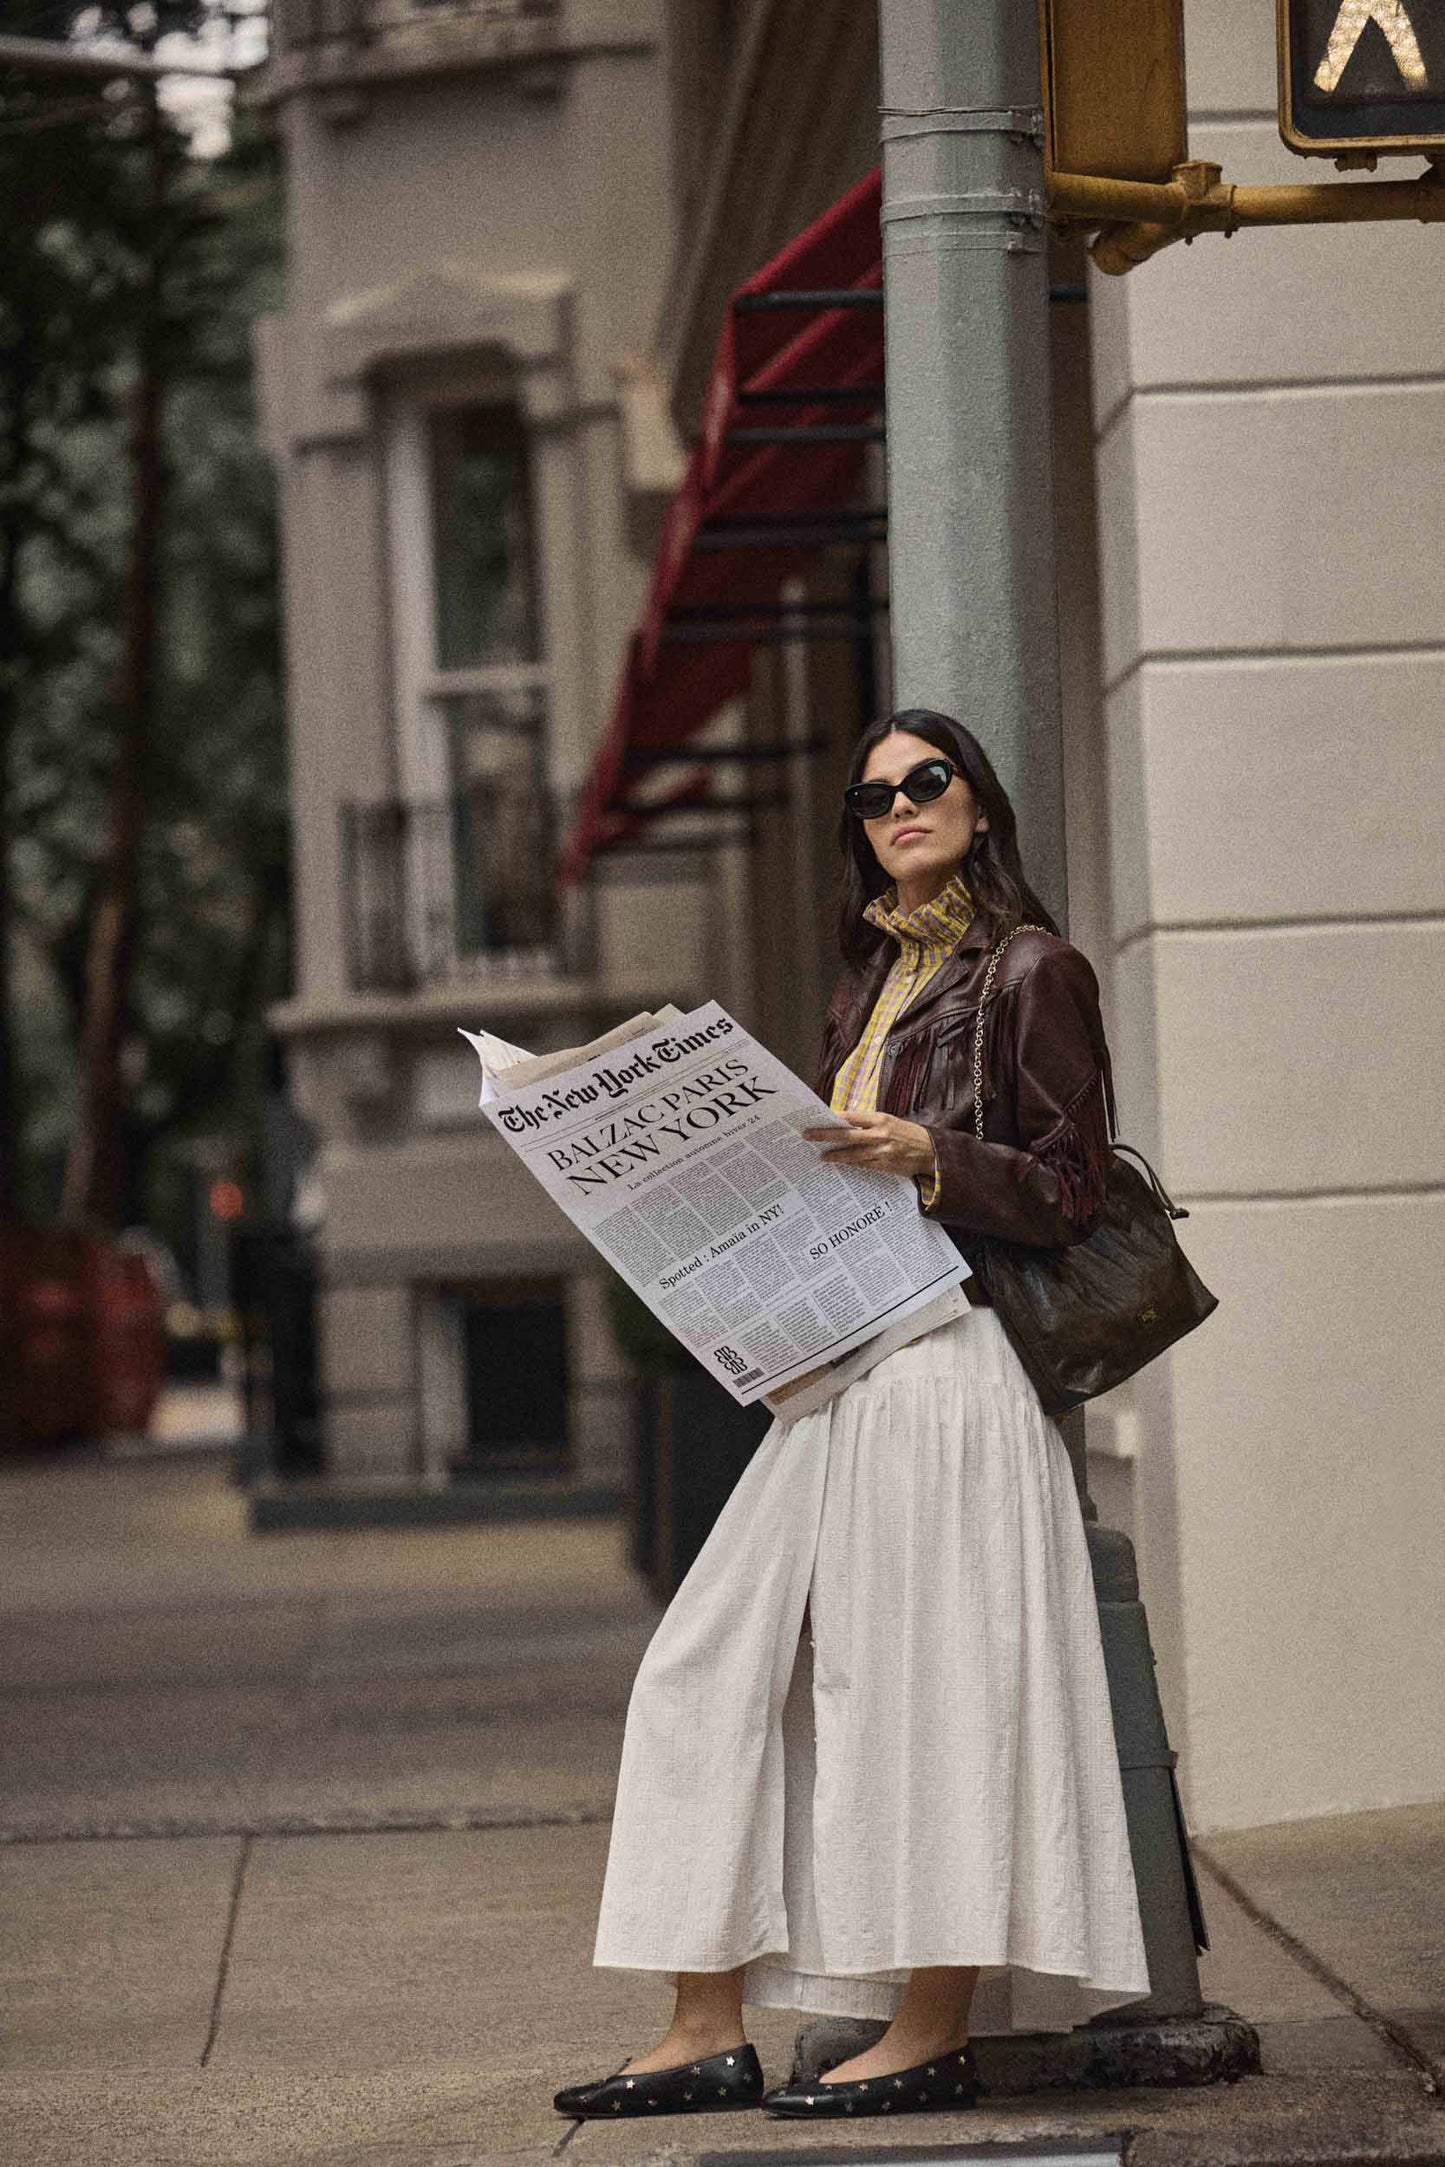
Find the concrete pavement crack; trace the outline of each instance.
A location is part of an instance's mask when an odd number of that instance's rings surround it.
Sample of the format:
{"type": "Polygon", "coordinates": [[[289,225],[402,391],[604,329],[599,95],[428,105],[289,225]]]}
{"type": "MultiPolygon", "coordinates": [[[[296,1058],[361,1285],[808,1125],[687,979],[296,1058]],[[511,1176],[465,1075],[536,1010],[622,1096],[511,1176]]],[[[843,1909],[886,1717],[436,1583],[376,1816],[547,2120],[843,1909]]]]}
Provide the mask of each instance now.
{"type": "Polygon", "coordinates": [[[1440,2072],[1403,2029],[1375,2007],[1255,1899],[1244,1886],[1197,1838],[1190,1836],[1189,1851],[1254,1923],[1278,1943],[1302,1969],[1353,2012],[1419,2077],[1426,2092],[1434,2099],[1445,2099],[1445,2089],[1440,2072]]]}
{"type": "Polygon", "coordinates": [[[242,1839],[234,1874],[215,1987],[212,2000],[207,2037],[200,2058],[200,2067],[207,2067],[219,2034],[222,2003],[228,1976],[230,1960],[254,1838],[247,1834],[242,1839]]]}

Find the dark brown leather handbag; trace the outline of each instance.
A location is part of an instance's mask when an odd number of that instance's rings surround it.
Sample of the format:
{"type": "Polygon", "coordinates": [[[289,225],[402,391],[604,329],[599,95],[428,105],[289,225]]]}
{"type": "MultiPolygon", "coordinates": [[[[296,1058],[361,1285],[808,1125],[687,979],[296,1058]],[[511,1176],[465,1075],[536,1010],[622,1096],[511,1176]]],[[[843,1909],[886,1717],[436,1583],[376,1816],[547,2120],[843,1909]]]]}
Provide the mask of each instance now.
{"type": "MultiPolygon", "coordinates": [[[[1219,1304],[1182,1253],[1173,1225],[1190,1214],[1172,1202],[1151,1165],[1141,1154],[1116,1140],[1112,1090],[1108,1096],[1110,1146],[1104,1206],[1087,1240],[1058,1249],[987,1238],[970,1245],[970,1253],[1004,1329],[1049,1416],[1059,1416],[1123,1382],[1204,1321],[1219,1304]]],[[[998,965],[1014,933],[994,948],[982,990],[974,1041],[975,1131],[983,1140],[982,1055],[984,1013],[998,965]]],[[[1020,925],[1013,932],[1044,930],[1020,925]]]]}

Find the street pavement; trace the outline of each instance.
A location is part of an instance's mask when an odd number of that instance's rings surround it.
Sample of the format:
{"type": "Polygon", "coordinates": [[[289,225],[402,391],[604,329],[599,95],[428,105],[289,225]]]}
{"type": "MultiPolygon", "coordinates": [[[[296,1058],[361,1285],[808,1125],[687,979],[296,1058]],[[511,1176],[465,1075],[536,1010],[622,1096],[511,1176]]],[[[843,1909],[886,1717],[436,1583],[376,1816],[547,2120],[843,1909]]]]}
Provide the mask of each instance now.
{"type": "MultiPolygon", "coordinates": [[[[609,2125],[561,2123],[549,2106],[557,2083],[610,2070],[662,2027],[668,1997],[662,1983],[591,1971],[592,1933],[628,1684],[656,1616],[611,1522],[555,1521],[423,1531],[252,1537],[223,1459],[200,1454],[109,1461],[90,1455],[0,1470],[0,1768],[0,2160],[42,2167],[481,2167],[487,2162],[647,2167],[837,2149],[841,2133],[745,2115],[609,2125]]],[[[1214,2087],[988,2097],[972,2112],[848,2128],[843,2156],[1055,2156],[1085,2142],[1136,2167],[1445,2161],[1445,1804],[1231,1831],[1195,1844],[1213,1950],[1200,1964],[1205,1995],[1259,2026],[1265,2074],[1214,2087]]],[[[787,2073],[796,2020],[754,2010],[750,2027],[771,2078],[787,2073]]]]}

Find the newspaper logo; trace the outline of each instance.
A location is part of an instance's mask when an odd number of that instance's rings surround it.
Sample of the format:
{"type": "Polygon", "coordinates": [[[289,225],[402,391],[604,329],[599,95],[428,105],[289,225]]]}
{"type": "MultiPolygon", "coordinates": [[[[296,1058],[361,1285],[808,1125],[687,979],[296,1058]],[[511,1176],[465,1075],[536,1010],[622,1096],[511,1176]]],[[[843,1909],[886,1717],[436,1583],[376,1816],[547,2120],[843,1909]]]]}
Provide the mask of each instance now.
{"type": "Polygon", "coordinates": [[[762,1372],[754,1367],[750,1372],[747,1358],[729,1345],[724,1345],[715,1350],[714,1358],[719,1367],[728,1373],[737,1383],[742,1384],[753,1381],[762,1372]]]}

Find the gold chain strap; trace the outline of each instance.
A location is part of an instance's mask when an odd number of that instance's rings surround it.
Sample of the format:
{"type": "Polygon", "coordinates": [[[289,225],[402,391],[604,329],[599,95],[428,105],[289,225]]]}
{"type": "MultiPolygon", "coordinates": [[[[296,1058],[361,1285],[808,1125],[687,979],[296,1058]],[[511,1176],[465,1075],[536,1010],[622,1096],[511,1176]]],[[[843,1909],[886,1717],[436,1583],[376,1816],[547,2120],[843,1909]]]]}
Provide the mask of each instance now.
{"type": "Polygon", "coordinates": [[[974,1118],[977,1139],[983,1140],[982,1058],[984,1016],[998,966],[1007,948],[1017,935],[1026,932],[1046,933],[1048,929],[1031,923],[1020,923],[995,946],[988,965],[976,1020],[973,1055],[974,1118]]]}

